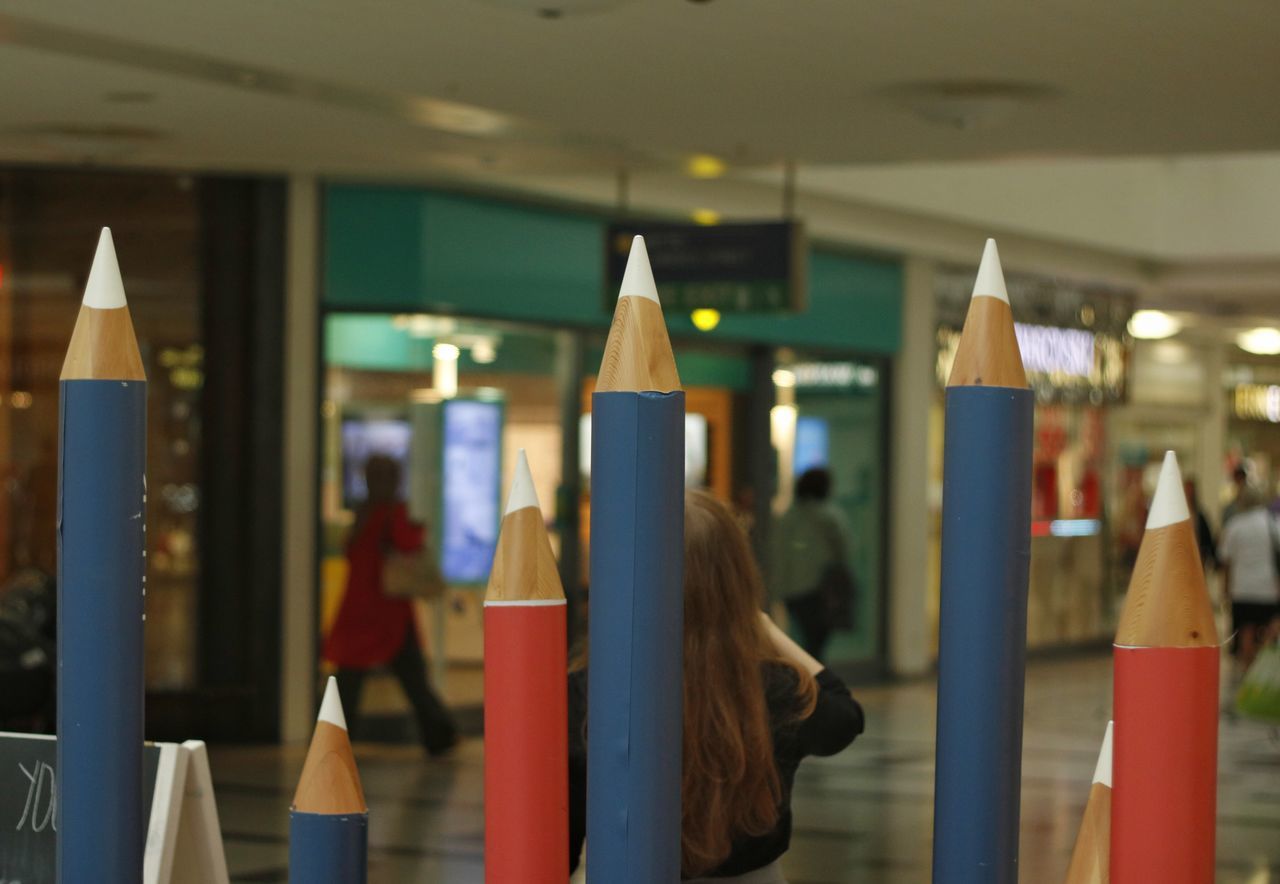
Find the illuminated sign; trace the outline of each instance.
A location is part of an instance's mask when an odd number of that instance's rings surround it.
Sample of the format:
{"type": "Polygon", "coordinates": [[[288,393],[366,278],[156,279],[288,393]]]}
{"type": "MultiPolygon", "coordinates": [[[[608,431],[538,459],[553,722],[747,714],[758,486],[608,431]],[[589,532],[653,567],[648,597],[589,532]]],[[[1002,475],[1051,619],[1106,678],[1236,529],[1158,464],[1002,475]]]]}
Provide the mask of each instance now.
{"type": "Polygon", "coordinates": [[[1095,337],[1093,333],[1081,330],[1015,323],[1015,333],[1026,371],[1050,374],[1059,373],[1072,377],[1089,378],[1094,370],[1094,351],[1095,337]]]}
{"type": "Polygon", "coordinates": [[[878,370],[873,366],[848,361],[844,362],[814,362],[793,364],[787,367],[794,375],[796,388],[873,388],[878,382],[878,370]]]}
{"type": "MultiPolygon", "coordinates": [[[[1109,334],[1060,327],[1015,323],[1015,332],[1029,383],[1040,401],[1082,399],[1098,404],[1123,398],[1126,376],[1126,348],[1121,339],[1109,334]]],[[[937,380],[944,387],[949,378],[960,336],[959,330],[945,326],[938,331],[937,380]]]]}

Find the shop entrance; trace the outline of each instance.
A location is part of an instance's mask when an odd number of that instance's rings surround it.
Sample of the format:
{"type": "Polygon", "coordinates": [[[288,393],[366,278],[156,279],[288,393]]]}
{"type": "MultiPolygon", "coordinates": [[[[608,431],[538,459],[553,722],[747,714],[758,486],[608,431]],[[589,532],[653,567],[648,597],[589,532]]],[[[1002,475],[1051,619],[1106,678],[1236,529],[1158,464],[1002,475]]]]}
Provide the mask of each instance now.
{"type": "MultiPolygon", "coordinates": [[[[442,598],[414,601],[417,632],[435,684],[449,706],[478,708],[482,697],[482,604],[504,498],[520,448],[527,453],[554,550],[561,556],[564,529],[555,512],[561,489],[564,442],[561,393],[574,345],[571,334],[508,323],[471,321],[426,314],[331,314],[326,318],[321,495],[322,545],[320,604],[321,649],[333,629],[348,586],[350,567],[347,547],[366,495],[364,468],[371,456],[389,457],[401,467],[400,495],[413,522],[422,524],[448,587],[442,598]]],[[[372,674],[360,702],[367,731],[376,737],[380,722],[402,720],[407,705],[390,675],[372,674]]],[[[321,670],[333,669],[333,662],[321,659],[321,670]]]]}

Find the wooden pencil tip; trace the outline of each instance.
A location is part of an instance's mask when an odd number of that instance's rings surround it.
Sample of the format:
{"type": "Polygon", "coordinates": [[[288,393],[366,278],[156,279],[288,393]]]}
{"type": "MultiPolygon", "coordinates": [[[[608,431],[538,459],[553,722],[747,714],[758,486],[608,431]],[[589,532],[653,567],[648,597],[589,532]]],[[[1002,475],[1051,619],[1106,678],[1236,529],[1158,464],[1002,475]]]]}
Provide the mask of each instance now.
{"type": "Polygon", "coordinates": [[[1028,385],[1017,341],[1015,326],[995,240],[987,239],[964,325],[960,335],[948,383],[948,387],[969,386],[986,386],[1025,389],[1028,385]]]}
{"type": "Polygon", "coordinates": [[[525,453],[521,448],[498,540],[485,598],[486,602],[550,601],[565,599],[554,554],[538,502],[525,453]]]}
{"type": "Polygon", "coordinates": [[[1170,450],[1165,454],[1146,524],[1146,530],[1152,530],[1190,519],[1190,515],[1178,462],[1175,453],[1170,450]]]}
{"type": "Polygon", "coordinates": [[[600,392],[671,392],[681,389],[676,364],[643,237],[636,235],[624,275],[597,380],[596,390],[600,392]]]}
{"type": "MultiPolygon", "coordinates": [[[[1065,880],[1066,884],[1108,884],[1110,877],[1111,786],[1095,779],[1091,787],[1065,880]]],[[[1109,760],[1110,752],[1109,743],[1105,749],[1109,760]]]]}
{"type": "Polygon", "coordinates": [[[366,813],[367,806],[355,761],[335,679],[330,676],[293,802],[293,809],[301,812],[325,814],[366,813]]]}
{"type": "Polygon", "coordinates": [[[518,453],[514,477],[511,486],[504,515],[508,515],[515,511],[525,508],[532,508],[540,510],[539,503],[529,467],[525,449],[521,448],[518,453]]]}
{"type": "Polygon", "coordinates": [[[1122,647],[1202,647],[1217,645],[1217,629],[1207,589],[1194,526],[1190,517],[1175,454],[1168,452],[1165,458],[1117,627],[1115,644],[1122,647]]]}
{"type": "Polygon", "coordinates": [[[101,232],[99,241],[90,271],[83,296],[83,305],[97,309],[118,309],[127,305],[122,279],[110,229],[105,226],[101,232]]]}
{"type": "Polygon", "coordinates": [[[82,303],[65,357],[61,376],[61,380],[99,380],[146,381],[145,373],[125,294],[110,230],[103,227],[85,288],[82,303]]]}

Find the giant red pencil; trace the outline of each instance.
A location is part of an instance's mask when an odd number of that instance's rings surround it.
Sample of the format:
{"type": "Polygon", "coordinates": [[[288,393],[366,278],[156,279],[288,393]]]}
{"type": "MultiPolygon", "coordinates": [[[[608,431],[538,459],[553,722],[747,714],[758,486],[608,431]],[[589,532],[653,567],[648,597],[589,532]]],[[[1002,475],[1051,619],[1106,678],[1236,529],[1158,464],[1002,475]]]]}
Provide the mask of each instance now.
{"type": "Polygon", "coordinates": [[[521,449],[503,521],[485,602],[485,730],[485,871],[487,884],[564,884],[568,879],[568,778],[566,612],[565,598],[524,453],[521,449]]]}
{"type": "Polygon", "coordinates": [[[1170,451],[1164,462],[1115,640],[1115,710],[1111,845],[1111,879],[1114,884],[1209,884],[1214,878],[1219,653],[1213,615],[1176,458],[1170,451]]]}

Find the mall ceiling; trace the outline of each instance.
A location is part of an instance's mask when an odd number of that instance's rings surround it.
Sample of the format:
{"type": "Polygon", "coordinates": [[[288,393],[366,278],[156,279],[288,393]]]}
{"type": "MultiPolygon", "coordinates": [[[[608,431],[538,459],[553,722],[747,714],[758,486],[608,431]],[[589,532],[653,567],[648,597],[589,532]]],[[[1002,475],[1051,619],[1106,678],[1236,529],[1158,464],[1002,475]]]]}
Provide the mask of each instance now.
{"type": "MultiPolygon", "coordinates": [[[[464,183],[600,205],[626,198],[633,209],[679,216],[701,206],[735,218],[782,211],[783,166],[798,168],[798,208],[816,237],[967,261],[988,232],[1002,237],[1007,266],[1059,264],[1120,282],[1151,278],[1153,262],[1263,260],[1268,296],[1280,304],[1280,117],[1275,111],[1280,71],[1280,13],[1273,1],[1132,0],[1007,0],[867,2],[848,0],[136,0],[6,0],[0,6],[0,160],[296,172],[464,183]],[[691,156],[710,154],[727,163],[724,178],[698,181],[686,174],[691,156]],[[1060,243],[1070,254],[1045,254],[1042,243],[1060,243]]],[[[1221,274],[1199,275],[1186,285],[1197,299],[1226,297],[1221,274]]]]}
{"type": "Polygon", "coordinates": [[[1195,0],[1030,3],[1023,0],[882,3],[821,0],[224,0],[196,4],[166,0],[7,0],[0,10],[0,156],[355,171],[483,168],[553,170],[680,165],[690,153],[715,153],[736,166],[762,166],[788,159],[804,164],[1255,151],[1280,148],[1275,88],[1280,79],[1280,19],[1273,0],[1213,4],[1195,0]]]}

